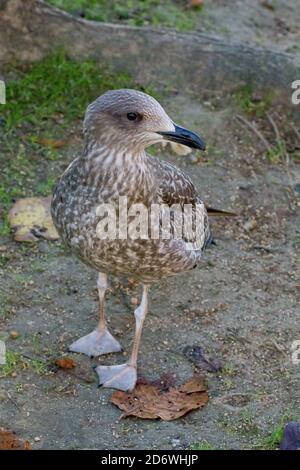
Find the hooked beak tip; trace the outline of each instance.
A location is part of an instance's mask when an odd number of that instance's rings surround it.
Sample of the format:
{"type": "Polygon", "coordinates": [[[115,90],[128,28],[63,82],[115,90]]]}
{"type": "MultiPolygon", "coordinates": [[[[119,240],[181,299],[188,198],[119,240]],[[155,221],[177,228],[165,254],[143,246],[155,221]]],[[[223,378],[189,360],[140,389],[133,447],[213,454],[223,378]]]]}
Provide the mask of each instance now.
{"type": "Polygon", "coordinates": [[[187,146],[191,148],[202,150],[204,151],[206,149],[206,145],[203,139],[195,133],[179,126],[175,125],[174,124],[175,130],[171,132],[158,132],[158,134],[162,135],[164,139],[169,141],[174,142],[187,146]]]}

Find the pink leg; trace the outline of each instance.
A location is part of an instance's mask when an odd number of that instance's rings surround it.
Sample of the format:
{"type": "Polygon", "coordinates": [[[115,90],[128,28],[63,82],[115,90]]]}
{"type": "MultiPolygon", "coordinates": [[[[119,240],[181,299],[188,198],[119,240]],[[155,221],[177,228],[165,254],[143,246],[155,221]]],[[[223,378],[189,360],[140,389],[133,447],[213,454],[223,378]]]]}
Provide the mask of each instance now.
{"type": "Polygon", "coordinates": [[[135,311],[136,326],[135,335],[131,357],[127,363],[114,366],[98,366],[96,370],[99,377],[99,386],[118,389],[125,391],[130,391],[134,389],[137,378],[137,360],[144,321],[148,310],[148,295],[149,285],[143,285],[143,294],[141,303],[135,311]]]}
{"type": "Polygon", "coordinates": [[[107,275],[99,272],[97,283],[99,298],[99,321],[98,326],[94,331],[72,343],[69,349],[71,351],[85,354],[91,357],[98,356],[103,354],[122,351],[122,347],[114,337],[110,333],[107,328],[105,317],[105,292],[107,288],[107,275]]]}

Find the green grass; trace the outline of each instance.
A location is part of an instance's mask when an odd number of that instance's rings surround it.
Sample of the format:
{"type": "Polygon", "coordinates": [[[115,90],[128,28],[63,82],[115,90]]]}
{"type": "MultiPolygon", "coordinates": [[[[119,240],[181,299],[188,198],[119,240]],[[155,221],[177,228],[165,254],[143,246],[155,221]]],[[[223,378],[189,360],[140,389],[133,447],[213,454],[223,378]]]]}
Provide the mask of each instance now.
{"type": "Polygon", "coordinates": [[[202,441],[198,443],[195,443],[190,446],[188,450],[194,450],[198,451],[203,450],[215,450],[215,447],[207,441],[205,440],[202,441]]]}
{"type": "Polygon", "coordinates": [[[87,19],[115,23],[123,23],[135,26],[143,26],[147,25],[168,27],[180,30],[190,30],[195,29],[197,20],[201,13],[202,7],[192,8],[188,8],[188,1],[182,0],[165,0],[162,2],[158,0],[121,0],[117,1],[105,0],[48,0],[48,3],[74,14],[81,15],[87,19]]]}
{"type": "Polygon", "coordinates": [[[262,449],[269,450],[276,450],[279,446],[283,438],[284,432],[284,425],[280,424],[275,427],[271,434],[264,439],[261,445],[262,449]]]}
{"type": "Polygon", "coordinates": [[[37,359],[32,359],[24,358],[21,354],[11,351],[6,351],[6,364],[0,366],[0,378],[11,376],[13,373],[17,373],[23,370],[27,370],[29,369],[36,373],[40,375],[48,372],[47,363],[46,363],[37,359]]]}
{"type": "Polygon", "coordinates": [[[19,71],[15,79],[8,82],[7,89],[7,103],[4,107],[4,115],[6,131],[11,130],[21,125],[26,126],[34,125],[34,133],[48,129],[49,123],[58,127],[65,126],[74,120],[82,117],[87,104],[107,89],[127,87],[134,84],[126,73],[116,74],[112,73],[107,67],[100,67],[92,60],[87,60],[83,62],[72,61],[63,51],[59,51],[40,62],[34,64],[24,72],[19,71]]]}
{"type": "Polygon", "coordinates": [[[82,119],[87,105],[100,95],[109,89],[126,88],[138,88],[155,96],[155,91],[149,88],[145,89],[134,81],[127,73],[115,73],[105,64],[98,65],[94,60],[87,60],[78,62],[69,58],[63,50],[59,50],[41,61],[26,67],[18,66],[12,70],[7,70],[7,88],[6,92],[7,104],[0,107],[0,116],[3,120],[3,124],[0,128],[0,138],[1,142],[0,153],[0,236],[7,236],[10,232],[7,217],[7,212],[14,199],[36,195],[47,195],[51,192],[56,180],[67,162],[62,157],[62,150],[50,144],[62,140],[68,148],[68,139],[72,138],[72,131],[81,136],[82,119]]]}
{"type": "Polygon", "coordinates": [[[11,351],[7,351],[6,354],[6,364],[2,365],[0,365],[0,378],[6,377],[9,376],[18,369],[20,368],[24,368],[25,364],[20,355],[16,353],[11,351]]]}
{"type": "Polygon", "coordinates": [[[253,89],[249,85],[245,85],[238,90],[235,95],[235,101],[238,107],[243,110],[246,114],[250,114],[260,118],[264,117],[270,108],[272,103],[272,94],[271,92],[265,95],[260,97],[256,97],[253,89]]]}

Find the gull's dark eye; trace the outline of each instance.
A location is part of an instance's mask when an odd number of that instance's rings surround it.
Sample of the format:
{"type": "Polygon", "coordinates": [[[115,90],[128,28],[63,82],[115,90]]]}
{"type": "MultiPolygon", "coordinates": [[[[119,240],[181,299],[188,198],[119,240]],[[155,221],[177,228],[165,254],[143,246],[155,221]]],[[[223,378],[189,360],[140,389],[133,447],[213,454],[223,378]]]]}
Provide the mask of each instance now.
{"type": "Polygon", "coordinates": [[[128,120],[132,121],[137,120],[138,116],[138,114],[133,112],[131,112],[127,114],[127,116],[128,120]]]}

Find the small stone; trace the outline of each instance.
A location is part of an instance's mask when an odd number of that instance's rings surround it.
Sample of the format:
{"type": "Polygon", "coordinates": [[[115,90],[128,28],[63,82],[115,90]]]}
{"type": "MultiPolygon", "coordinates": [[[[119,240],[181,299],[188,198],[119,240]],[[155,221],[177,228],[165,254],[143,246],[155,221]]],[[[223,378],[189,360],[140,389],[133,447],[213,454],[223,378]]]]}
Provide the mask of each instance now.
{"type": "Polygon", "coordinates": [[[298,183],[294,185],[294,191],[300,194],[300,183],[298,183]]]}
{"type": "Polygon", "coordinates": [[[136,297],[132,297],[131,300],[131,304],[133,305],[137,305],[138,303],[138,299],[136,297]]]}
{"type": "Polygon", "coordinates": [[[254,230],[257,226],[257,222],[254,218],[250,218],[252,219],[249,219],[245,222],[243,226],[246,231],[250,231],[254,230]]]}
{"type": "Polygon", "coordinates": [[[40,442],[41,438],[40,440],[40,437],[35,437],[34,440],[36,442],[40,442]]]}

